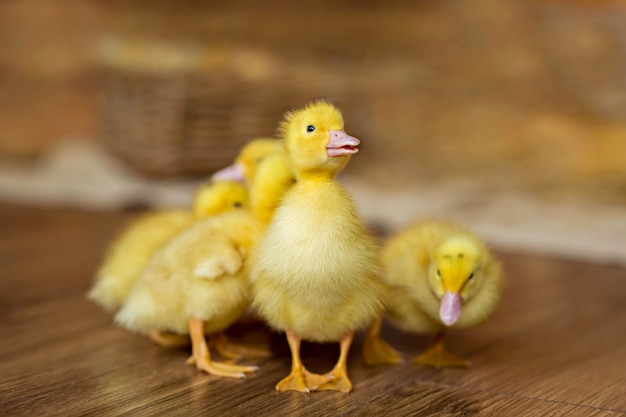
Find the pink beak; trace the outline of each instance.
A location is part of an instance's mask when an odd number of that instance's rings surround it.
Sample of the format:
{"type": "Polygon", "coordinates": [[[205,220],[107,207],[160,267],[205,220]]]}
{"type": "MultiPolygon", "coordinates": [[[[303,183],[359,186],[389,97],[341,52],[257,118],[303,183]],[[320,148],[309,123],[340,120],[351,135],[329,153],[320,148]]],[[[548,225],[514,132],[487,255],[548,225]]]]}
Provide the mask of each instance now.
{"type": "Polygon", "coordinates": [[[443,323],[447,326],[451,326],[457,321],[460,316],[461,312],[461,300],[460,296],[457,291],[453,293],[446,291],[442,297],[440,306],[439,315],[443,323]]]}
{"type": "Polygon", "coordinates": [[[216,172],[211,176],[211,180],[216,181],[221,181],[228,180],[233,181],[244,182],[245,181],[243,165],[235,163],[216,172]]]}
{"type": "Polygon", "coordinates": [[[348,135],[344,132],[335,130],[330,132],[329,130],[330,140],[327,146],[327,156],[332,157],[349,155],[359,152],[357,147],[360,143],[360,140],[354,137],[348,135]]]}

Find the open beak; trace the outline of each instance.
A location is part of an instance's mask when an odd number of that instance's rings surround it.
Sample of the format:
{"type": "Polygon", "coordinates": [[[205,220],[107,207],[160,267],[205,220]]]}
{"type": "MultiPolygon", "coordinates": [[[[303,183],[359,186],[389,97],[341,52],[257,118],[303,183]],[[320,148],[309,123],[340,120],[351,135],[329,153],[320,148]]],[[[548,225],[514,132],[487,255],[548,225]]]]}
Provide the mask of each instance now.
{"type": "Polygon", "coordinates": [[[462,303],[461,298],[458,292],[454,292],[446,291],[442,297],[440,306],[439,315],[443,323],[447,326],[451,326],[457,321],[461,314],[461,307],[462,303]]]}
{"type": "Polygon", "coordinates": [[[330,136],[330,140],[327,146],[327,156],[332,157],[349,155],[359,152],[357,147],[360,143],[360,140],[354,137],[348,135],[342,131],[335,130],[333,131],[329,131],[330,136]]]}
{"type": "Polygon", "coordinates": [[[211,176],[211,181],[221,181],[228,180],[232,181],[245,182],[244,171],[243,164],[235,163],[216,172],[211,176]]]}

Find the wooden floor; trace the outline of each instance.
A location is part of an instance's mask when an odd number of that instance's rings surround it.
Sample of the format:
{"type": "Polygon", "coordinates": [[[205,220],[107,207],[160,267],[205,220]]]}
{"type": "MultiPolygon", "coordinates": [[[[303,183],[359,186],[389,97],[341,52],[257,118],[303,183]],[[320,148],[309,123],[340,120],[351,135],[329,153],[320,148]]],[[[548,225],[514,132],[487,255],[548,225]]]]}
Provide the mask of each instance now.
{"type": "MultiPolygon", "coordinates": [[[[106,215],[0,206],[0,415],[119,416],[123,415],[214,416],[327,416],[340,415],[429,416],[595,416],[626,415],[626,271],[618,268],[501,252],[507,276],[507,286],[503,304],[492,321],[475,330],[454,333],[449,340],[452,350],[469,358],[473,365],[470,369],[431,370],[414,365],[365,368],[360,356],[362,334],[356,340],[349,363],[354,390],[351,394],[324,392],[307,395],[294,392],[279,393],[274,390],[275,383],[289,372],[290,357],[282,335],[270,334],[261,326],[239,326],[230,333],[237,340],[270,344],[275,357],[258,362],[262,370],[242,381],[217,379],[186,365],[187,350],[165,350],[112,324],[110,316],[84,298],[92,276],[107,243],[134,214],[106,215]]],[[[336,345],[304,345],[303,359],[314,372],[330,369],[337,356],[336,345]]],[[[403,334],[390,328],[384,328],[385,337],[408,355],[415,355],[429,343],[429,337],[403,334]]]]}

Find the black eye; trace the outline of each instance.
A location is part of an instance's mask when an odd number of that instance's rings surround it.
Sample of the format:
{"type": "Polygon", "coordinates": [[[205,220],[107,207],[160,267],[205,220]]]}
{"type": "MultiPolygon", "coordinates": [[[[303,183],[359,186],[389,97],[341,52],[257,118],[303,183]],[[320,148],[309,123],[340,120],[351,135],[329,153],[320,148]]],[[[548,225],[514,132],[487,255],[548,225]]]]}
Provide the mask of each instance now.
{"type": "Polygon", "coordinates": [[[468,281],[472,279],[474,277],[474,273],[472,272],[468,278],[468,281]]]}
{"type": "Polygon", "coordinates": [[[439,277],[441,277],[441,274],[439,268],[436,272],[439,277]]]}
{"type": "Polygon", "coordinates": [[[315,126],[311,125],[308,125],[307,128],[307,132],[312,132],[316,130],[315,126]]]}
{"type": "Polygon", "coordinates": [[[235,202],[234,201],[233,206],[238,208],[242,206],[242,203],[240,202],[235,202]]]}

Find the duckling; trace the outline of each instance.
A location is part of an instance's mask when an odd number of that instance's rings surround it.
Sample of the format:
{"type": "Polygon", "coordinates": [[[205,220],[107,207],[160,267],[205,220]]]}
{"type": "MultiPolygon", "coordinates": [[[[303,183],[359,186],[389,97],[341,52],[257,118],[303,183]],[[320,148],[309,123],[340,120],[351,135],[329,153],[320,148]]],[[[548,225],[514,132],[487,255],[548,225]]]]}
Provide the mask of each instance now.
{"type": "MultiPolygon", "coordinates": [[[[272,218],[266,211],[271,204],[260,205],[252,204],[250,210],[232,211],[201,220],[179,234],[153,256],[144,271],[134,285],[124,305],[115,318],[117,323],[133,331],[146,332],[172,332],[191,336],[192,354],[188,361],[199,369],[213,375],[225,377],[244,378],[246,373],[257,371],[257,366],[240,366],[211,360],[209,347],[221,338],[222,332],[241,316],[249,304],[249,287],[247,261],[252,246],[261,236],[266,226],[264,219],[272,218]],[[207,344],[204,333],[214,335],[207,344]]],[[[291,174],[282,172],[287,166],[284,155],[275,155],[260,163],[252,185],[251,194],[255,194],[258,188],[263,188],[268,183],[276,183],[278,178],[287,179],[282,182],[286,188],[293,182],[288,180],[291,174]]],[[[271,187],[274,192],[273,198],[277,201],[285,190],[271,187]]],[[[269,199],[267,191],[263,199],[269,199]]]]}
{"type": "MultiPolygon", "coordinates": [[[[419,223],[390,238],[382,251],[383,276],[390,289],[392,302],[387,307],[386,316],[392,324],[407,332],[436,333],[435,343],[425,352],[415,358],[414,363],[437,367],[467,367],[470,362],[447,351],[443,343],[445,331],[449,328],[468,328],[476,326],[487,320],[494,312],[500,301],[503,284],[501,265],[493,254],[475,234],[451,223],[436,220],[419,223]]],[[[376,320],[367,336],[364,348],[364,357],[367,364],[398,363],[399,355],[394,349],[384,343],[379,336],[380,320],[376,320]]]]}
{"type": "Polygon", "coordinates": [[[214,181],[227,180],[243,181],[249,186],[251,204],[262,222],[268,223],[280,200],[277,196],[283,195],[283,191],[295,183],[295,179],[286,157],[284,142],[280,140],[267,138],[259,138],[248,143],[241,151],[233,164],[213,174],[212,178],[214,181]],[[254,182],[258,175],[262,180],[254,182]],[[271,161],[266,162],[266,158],[271,161]]]}
{"type": "Polygon", "coordinates": [[[211,178],[214,181],[227,180],[244,181],[249,184],[252,180],[257,166],[262,159],[271,154],[284,152],[284,147],[282,141],[269,138],[259,138],[251,141],[244,146],[236,158],[233,164],[226,167],[214,173],[211,178]]]}
{"type": "MultiPolygon", "coordinates": [[[[141,217],[129,225],[113,243],[96,275],[95,282],[88,295],[89,298],[109,311],[117,310],[125,300],[133,283],[156,250],[197,219],[213,215],[228,209],[237,208],[248,204],[248,192],[239,185],[232,184],[232,180],[249,184],[252,181],[259,162],[272,153],[284,153],[284,148],[281,142],[275,139],[259,138],[249,142],[241,149],[236,159],[235,168],[227,168],[214,174],[212,178],[212,183],[225,182],[217,187],[203,186],[197,191],[193,206],[194,213],[184,210],[165,210],[153,212],[141,217]]],[[[170,344],[154,332],[151,336],[155,342],[163,345],[170,344]]]]}
{"type": "Polygon", "coordinates": [[[211,184],[204,184],[199,187],[194,197],[193,212],[186,210],[165,210],[149,213],[132,222],[111,245],[102,265],[97,272],[94,284],[88,295],[89,298],[110,312],[116,310],[122,305],[128,294],[132,285],[147,263],[149,259],[158,249],[182,230],[190,225],[197,219],[214,215],[222,212],[244,208],[249,204],[248,192],[242,184],[231,181],[222,181],[211,184]]]}
{"type": "MultiPolygon", "coordinates": [[[[245,169],[244,180],[249,183],[250,197],[250,206],[254,207],[255,219],[266,225],[270,220],[285,190],[295,183],[295,179],[289,166],[282,146],[278,147],[274,146],[277,140],[256,140],[251,143],[258,158],[251,165],[253,169],[245,169]],[[263,152],[272,152],[266,156],[260,157],[263,152]]],[[[223,356],[232,359],[237,359],[243,357],[262,357],[267,356],[267,352],[261,350],[235,345],[229,342],[225,334],[219,333],[211,335],[211,345],[223,356]]],[[[150,331],[147,335],[151,340],[163,347],[180,347],[189,344],[189,338],[168,332],[156,331],[150,331]]],[[[243,316],[253,320],[254,312],[246,311],[250,313],[243,316]]],[[[249,144],[244,150],[248,149],[247,156],[251,155],[249,144]]]]}
{"type": "Polygon", "coordinates": [[[285,152],[275,152],[264,159],[253,173],[250,181],[249,192],[250,205],[254,210],[256,218],[264,224],[269,224],[277,208],[281,203],[285,190],[289,189],[295,184],[296,180],[288,160],[285,152]]]}
{"type": "Polygon", "coordinates": [[[347,359],[355,330],[366,327],[374,317],[382,312],[382,296],[385,288],[380,280],[376,244],[358,213],[347,191],[335,181],[334,177],[348,162],[351,155],[357,152],[360,141],[344,133],[344,122],[341,112],[330,103],[319,101],[286,115],[280,127],[289,160],[298,181],[285,195],[251,261],[251,281],[253,285],[253,304],[261,317],[275,330],[284,331],[292,354],[292,372],[276,385],[278,391],[295,390],[307,393],[316,390],[352,391],[352,384],[347,375],[347,359]],[[320,375],[309,372],[302,363],[299,350],[302,340],[317,342],[340,342],[340,354],[337,363],[329,373],[320,375]]]}

